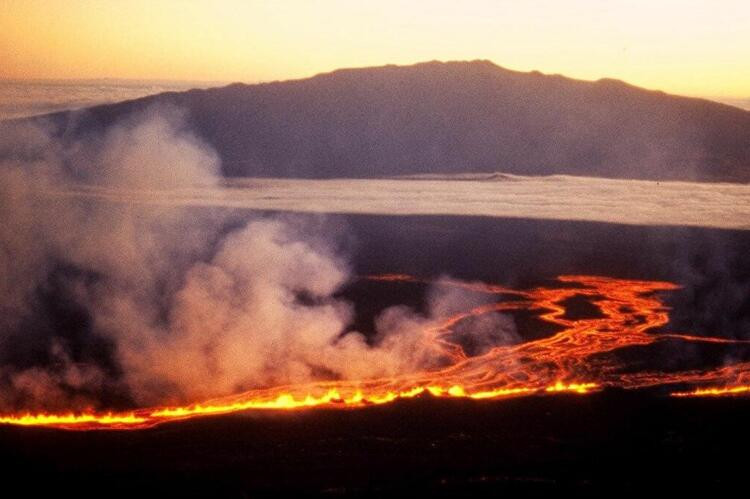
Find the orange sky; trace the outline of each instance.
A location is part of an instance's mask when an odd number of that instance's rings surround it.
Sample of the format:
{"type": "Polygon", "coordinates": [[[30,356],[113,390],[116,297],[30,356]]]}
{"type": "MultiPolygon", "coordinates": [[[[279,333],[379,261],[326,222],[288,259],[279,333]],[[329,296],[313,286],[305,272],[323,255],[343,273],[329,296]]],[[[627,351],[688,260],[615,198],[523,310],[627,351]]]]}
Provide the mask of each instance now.
{"type": "Polygon", "coordinates": [[[390,1],[366,2],[339,0],[213,1],[175,0],[0,0],[0,78],[115,78],[250,81],[296,78],[338,68],[438,60],[489,59],[502,66],[523,71],[534,69],[586,79],[614,77],[642,86],[680,94],[725,97],[750,97],[750,0],[695,1],[691,0],[562,0],[390,1]]]}

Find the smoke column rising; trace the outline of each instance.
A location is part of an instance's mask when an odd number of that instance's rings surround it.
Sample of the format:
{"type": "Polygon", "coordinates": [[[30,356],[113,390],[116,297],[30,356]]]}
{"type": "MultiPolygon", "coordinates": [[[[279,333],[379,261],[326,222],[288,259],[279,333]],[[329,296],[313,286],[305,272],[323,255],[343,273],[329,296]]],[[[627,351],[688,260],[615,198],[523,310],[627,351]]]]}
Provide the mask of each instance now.
{"type": "MultiPolygon", "coordinates": [[[[368,341],[363,334],[346,331],[354,316],[351,305],[333,295],[352,277],[348,262],[323,235],[303,229],[304,219],[240,216],[228,210],[191,209],[185,206],[126,203],[44,196],[45,191],[70,182],[136,193],[170,191],[171,195],[197,187],[221,188],[220,162],[215,152],[186,128],[184,115],[178,109],[161,107],[131,117],[103,133],[64,147],[44,127],[24,124],[4,125],[0,148],[0,207],[6,218],[0,230],[0,308],[0,407],[70,408],[100,406],[99,393],[120,389],[137,404],[188,401],[259,387],[326,379],[359,379],[407,372],[437,363],[420,341],[422,331],[436,320],[477,298],[459,291],[432,293],[426,317],[404,307],[387,308],[376,321],[377,335],[368,341]],[[112,365],[104,366],[57,335],[55,319],[48,319],[48,335],[33,332],[47,308],[39,293],[56,283],[51,300],[61,299],[83,314],[86,334],[103,339],[112,347],[112,365]],[[33,345],[32,351],[44,350],[43,361],[35,357],[18,362],[13,345],[33,345]]],[[[515,339],[512,321],[498,313],[483,318],[487,340],[477,339],[478,348],[515,339]]]]}

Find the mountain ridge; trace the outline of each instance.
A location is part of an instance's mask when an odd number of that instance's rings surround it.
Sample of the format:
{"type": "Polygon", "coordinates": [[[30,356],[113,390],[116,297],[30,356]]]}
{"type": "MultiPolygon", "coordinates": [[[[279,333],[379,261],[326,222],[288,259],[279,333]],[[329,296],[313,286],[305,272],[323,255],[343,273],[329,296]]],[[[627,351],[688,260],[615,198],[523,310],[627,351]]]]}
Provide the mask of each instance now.
{"type": "Polygon", "coordinates": [[[706,99],[679,96],[638,87],[609,77],[589,82],[564,76],[509,70],[487,60],[466,61],[430,61],[407,66],[389,65],[365,68],[344,68],[306,78],[253,84],[235,83],[222,87],[163,93],[134,100],[48,115],[63,137],[72,137],[101,132],[128,114],[159,104],[173,105],[186,110],[190,127],[219,152],[225,176],[325,178],[347,177],[360,178],[400,175],[502,172],[524,175],[564,174],[637,179],[750,182],[750,112],[706,99]]]}

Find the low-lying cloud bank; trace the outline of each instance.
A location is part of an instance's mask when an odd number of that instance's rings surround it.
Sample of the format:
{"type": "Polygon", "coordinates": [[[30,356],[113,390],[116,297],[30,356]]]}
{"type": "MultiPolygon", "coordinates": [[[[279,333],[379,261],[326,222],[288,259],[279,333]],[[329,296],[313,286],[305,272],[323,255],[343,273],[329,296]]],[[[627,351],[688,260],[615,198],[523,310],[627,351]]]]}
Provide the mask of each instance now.
{"type": "Polygon", "coordinates": [[[76,185],[58,186],[43,193],[50,196],[87,198],[121,204],[149,204],[165,206],[195,206],[316,213],[378,214],[387,215],[456,215],[590,221],[637,225],[677,225],[746,230],[750,227],[750,185],[717,183],[664,182],[563,176],[531,177],[497,174],[496,175],[424,176],[420,178],[308,180],[296,179],[227,179],[219,186],[200,186],[177,190],[128,190],[76,185]]]}
{"type": "MultiPolygon", "coordinates": [[[[336,378],[359,379],[408,372],[439,364],[442,360],[421,341],[423,330],[457,309],[475,304],[477,297],[467,292],[431,292],[425,314],[403,307],[386,308],[377,319],[374,338],[349,330],[353,320],[352,306],[335,294],[353,277],[346,257],[326,233],[324,221],[297,216],[270,217],[234,210],[196,210],[202,195],[221,200],[242,191],[224,186],[216,153],[187,129],[181,111],[164,107],[134,116],[102,134],[64,146],[42,128],[25,125],[6,126],[0,136],[0,209],[4,218],[0,231],[0,409],[76,408],[109,405],[103,394],[122,394],[120,402],[144,404],[198,400],[256,387],[336,378]]],[[[474,343],[486,347],[515,339],[512,320],[498,314],[488,314],[474,343]]]]}
{"type": "Polygon", "coordinates": [[[170,91],[184,91],[194,88],[205,88],[218,85],[221,83],[199,82],[100,79],[91,80],[0,80],[0,120],[13,119],[93,106],[108,103],[118,102],[170,91]]]}

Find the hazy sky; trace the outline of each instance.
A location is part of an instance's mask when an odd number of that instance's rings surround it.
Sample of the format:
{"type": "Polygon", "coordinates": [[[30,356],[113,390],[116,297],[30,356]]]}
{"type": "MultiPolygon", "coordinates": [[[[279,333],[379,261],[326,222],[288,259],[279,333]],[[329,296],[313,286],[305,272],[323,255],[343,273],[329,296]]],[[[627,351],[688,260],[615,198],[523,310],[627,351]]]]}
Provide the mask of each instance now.
{"type": "Polygon", "coordinates": [[[277,0],[268,2],[248,0],[0,0],[0,78],[94,78],[98,77],[252,81],[295,78],[344,67],[413,63],[426,60],[489,59],[504,67],[525,71],[534,69],[586,79],[613,77],[646,87],[682,94],[724,97],[750,97],[750,0],[525,0],[429,1],[277,0]]]}

